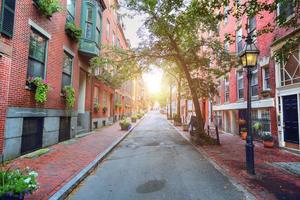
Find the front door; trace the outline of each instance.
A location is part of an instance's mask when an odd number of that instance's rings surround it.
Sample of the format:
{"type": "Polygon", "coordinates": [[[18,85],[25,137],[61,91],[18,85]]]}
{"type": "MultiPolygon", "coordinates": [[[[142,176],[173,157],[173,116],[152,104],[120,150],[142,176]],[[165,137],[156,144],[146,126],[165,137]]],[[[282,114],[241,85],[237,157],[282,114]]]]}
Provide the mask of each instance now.
{"type": "Polygon", "coordinates": [[[298,114],[298,106],[297,95],[291,95],[287,96],[283,96],[282,98],[283,102],[283,119],[284,137],[284,141],[287,142],[292,143],[299,144],[299,133],[298,114]]]}

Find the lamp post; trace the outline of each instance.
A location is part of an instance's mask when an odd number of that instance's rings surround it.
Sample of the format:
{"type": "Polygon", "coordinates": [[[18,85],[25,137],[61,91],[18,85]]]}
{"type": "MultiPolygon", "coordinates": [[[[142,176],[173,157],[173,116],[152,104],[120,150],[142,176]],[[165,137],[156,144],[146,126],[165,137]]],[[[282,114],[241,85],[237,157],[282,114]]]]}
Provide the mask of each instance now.
{"type": "Polygon", "coordinates": [[[239,55],[241,59],[243,67],[246,68],[247,72],[247,81],[248,85],[247,92],[247,130],[248,132],[246,140],[246,162],[247,170],[248,174],[254,175],[255,174],[254,163],[254,150],[253,137],[252,130],[251,109],[251,91],[250,93],[251,85],[250,87],[251,79],[251,69],[256,66],[259,53],[259,51],[253,42],[253,40],[250,34],[247,35],[245,46],[243,50],[239,55]]]}

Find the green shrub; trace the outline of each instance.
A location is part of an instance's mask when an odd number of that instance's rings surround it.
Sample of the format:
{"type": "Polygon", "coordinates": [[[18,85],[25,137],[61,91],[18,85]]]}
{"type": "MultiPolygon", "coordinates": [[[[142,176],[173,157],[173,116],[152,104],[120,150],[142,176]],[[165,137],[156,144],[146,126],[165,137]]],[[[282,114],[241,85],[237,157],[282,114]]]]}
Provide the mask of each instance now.
{"type": "Polygon", "coordinates": [[[38,175],[36,172],[29,170],[29,168],[25,168],[27,169],[21,171],[17,169],[13,170],[0,171],[0,185],[1,183],[0,192],[0,198],[6,199],[10,199],[9,197],[15,196],[14,197],[20,196],[18,197],[23,197],[27,194],[30,194],[38,188],[36,179],[38,175]]]}
{"type": "Polygon", "coordinates": [[[65,28],[66,32],[73,41],[78,42],[79,40],[82,36],[82,30],[79,26],[78,28],[74,22],[67,22],[65,28]]]}
{"type": "Polygon", "coordinates": [[[99,103],[94,103],[94,111],[97,112],[99,111],[100,107],[99,103]]]}
{"type": "Polygon", "coordinates": [[[247,132],[247,128],[241,128],[241,132],[247,132]]]}
{"type": "Polygon", "coordinates": [[[38,7],[42,14],[48,17],[50,17],[55,13],[63,10],[63,9],[61,5],[59,0],[35,0],[36,3],[38,7]]]}
{"type": "Polygon", "coordinates": [[[262,128],[262,124],[260,122],[256,122],[252,127],[257,131],[261,130],[262,128]]]}
{"type": "Polygon", "coordinates": [[[121,120],[119,123],[120,126],[122,130],[129,130],[131,126],[131,123],[129,121],[125,120],[121,120]]]}
{"type": "Polygon", "coordinates": [[[180,115],[176,114],[175,113],[173,119],[176,123],[177,122],[181,123],[181,119],[180,115]]]}
{"type": "Polygon", "coordinates": [[[27,81],[29,85],[34,85],[35,87],[34,91],[35,93],[35,101],[38,103],[43,103],[47,101],[47,96],[50,89],[50,87],[47,82],[40,77],[35,77],[37,78],[29,78],[27,81]]]}
{"type": "Polygon", "coordinates": [[[263,134],[262,137],[263,141],[273,141],[273,136],[270,134],[263,134]]]}
{"type": "Polygon", "coordinates": [[[106,113],[108,108],[105,106],[103,106],[102,110],[104,114],[106,113]]]}
{"type": "Polygon", "coordinates": [[[73,108],[75,104],[75,89],[71,86],[65,86],[63,89],[65,100],[68,108],[73,108]]]}

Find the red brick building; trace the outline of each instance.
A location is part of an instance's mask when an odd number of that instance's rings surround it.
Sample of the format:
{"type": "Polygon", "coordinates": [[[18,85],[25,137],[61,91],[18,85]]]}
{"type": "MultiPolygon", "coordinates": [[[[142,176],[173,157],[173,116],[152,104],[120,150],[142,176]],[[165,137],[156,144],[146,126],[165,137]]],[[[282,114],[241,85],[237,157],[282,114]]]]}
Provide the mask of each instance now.
{"type": "Polygon", "coordinates": [[[63,8],[50,16],[44,14],[39,5],[39,0],[0,0],[1,11],[0,42],[0,153],[5,161],[18,156],[74,137],[77,133],[86,132],[92,129],[94,119],[103,118],[107,124],[116,113],[114,109],[114,90],[96,80],[89,64],[90,58],[100,55],[101,43],[108,43],[114,41],[127,49],[127,44],[121,26],[118,22],[116,12],[113,16],[108,2],[100,0],[61,0],[60,3],[63,8]],[[49,92],[45,103],[37,103],[34,98],[35,90],[31,88],[27,81],[31,77],[42,77],[51,88],[49,92]],[[64,86],[72,86],[75,90],[75,106],[71,109],[67,108],[63,92],[64,86]],[[71,38],[65,30],[66,23],[73,23],[84,31],[78,42],[71,38]],[[99,87],[98,96],[101,112],[94,112],[95,87],[99,87]],[[112,20],[112,28],[111,33],[115,32],[116,36],[105,34],[106,19],[112,20]],[[101,111],[106,106],[106,113],[101,111]]]}
{"type": "MultiPolygon", "coordinates": [[[[260,18],[256,16],[250,19],[245,16],[237,19],[230,15],[220,24],[220,39],[223,41],[226,34],[231,34],[236,36],[235,44],[227,42],[223,45],[229,52],[238,54],[242,49],[245,44],[245,42],[242,36],[246,37],[248,32],[254,36],[254,40],[256,45],[260,51],[257,67],[252,70],[252,77],[250,81],[251,86],[252,110],[253,123],[258,122],[262,123],[262,133],[271,133],[278,141],[280,146],[299,149],[299,107],[299,83],[300,79],[299,60],[299,49],[295,49],[285,62],[276,61],[273,55],[275,50],[281,48],[287,40],[299,33],[299,28],[295,28],[291,30],[280,28],[275,24],[276,28],[274,32],[256,36],[258,31],[263,29],[269,22],[274,23],[276,17],[280,13],[285,13],[286,20],[289,20],[294,11],[292,4],[290,3],[284,7],[279,4],[277,12],[271,13],[267,12],[263,13],[264,18],[260,18]],[[246,22],[250,26],[246,31],[246,22]]],[[[226,132],[239,135],[240,129],[244,125],[239,125],[239,119],[246,119],[247,80],[245,70],[240,66],[236,66],[225,76],[219,79],[219,96],[216,97],[213,109],[217,124],[219,125],[220,129],[226,132]]],[[[256,139],[260,140],[261,133],[255,132],[254,135],[256,139]]],[[[233,7],[233,1],[231,1],[229,7],[233,7]]],[[[229,8],[224,7],[223,11],[229,8]]]]}

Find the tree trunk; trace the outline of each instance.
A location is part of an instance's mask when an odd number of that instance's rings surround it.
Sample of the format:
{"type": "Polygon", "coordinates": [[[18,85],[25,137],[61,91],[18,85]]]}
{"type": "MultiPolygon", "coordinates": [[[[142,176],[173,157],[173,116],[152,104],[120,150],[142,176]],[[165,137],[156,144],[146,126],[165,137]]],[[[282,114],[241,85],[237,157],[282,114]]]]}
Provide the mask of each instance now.
{"type": "Polygon", "coordinates": [[[181,116],[180,106],[181,96],[181,78],[180,76],[178,81],[177,85],[178,83],[177,90],[177,115],[180,116],[181,116]]]}
{"type": "Polygon", "coordinates": [[[170,116],[169,116],[171,120],[172,118],[172,86],[170,83],[170,116]]]}

